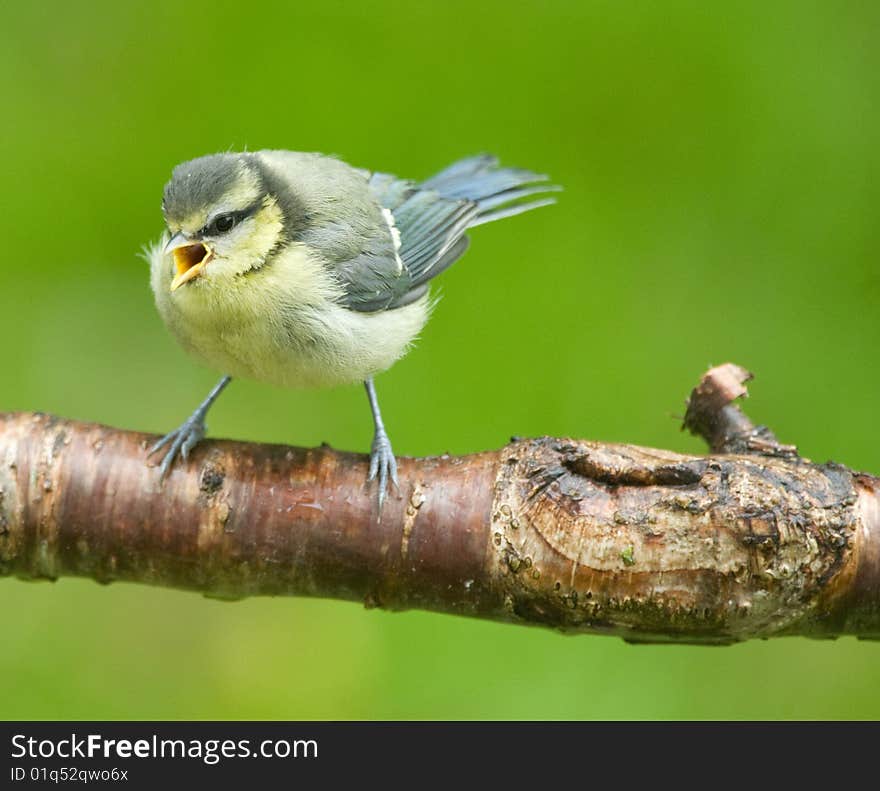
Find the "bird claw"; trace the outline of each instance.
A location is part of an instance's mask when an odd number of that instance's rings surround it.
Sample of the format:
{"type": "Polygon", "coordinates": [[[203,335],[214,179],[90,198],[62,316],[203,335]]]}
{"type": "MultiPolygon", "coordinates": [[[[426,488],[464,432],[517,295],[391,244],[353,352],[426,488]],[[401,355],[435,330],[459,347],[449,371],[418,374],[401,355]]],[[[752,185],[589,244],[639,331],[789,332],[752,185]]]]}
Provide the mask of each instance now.
{"type": "Polygon", "coordinates": [[[184,461],[188,460],[190,452],[205,437],[207,429],[202,411],[198,410],[180,426],[167,434],[155,443],[147,452],[148,458],[170,443],[170,447],[164,456],[160,465],[160,481],[164,481],[177,457],[181,456],[184,461]]]}
{"type": "Polygon", "coordinates": [[[370,465],[368,477],[368,482],[372,482],[378,475],[379,485],[378,501],[380,514],[384,503],[389,477],[395,488],[399,489],[396,461],[389,438],[384,432],[377,432],[371,446],[370,465]]]}

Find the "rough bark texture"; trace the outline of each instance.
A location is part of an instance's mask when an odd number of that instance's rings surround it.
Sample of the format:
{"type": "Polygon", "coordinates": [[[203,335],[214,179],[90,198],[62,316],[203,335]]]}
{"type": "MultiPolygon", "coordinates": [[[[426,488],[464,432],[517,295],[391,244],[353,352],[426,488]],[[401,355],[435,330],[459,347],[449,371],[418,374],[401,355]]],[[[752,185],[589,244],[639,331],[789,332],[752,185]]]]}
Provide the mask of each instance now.
{"type": "Polygon", "coordinates": [[[207,441],[159,487],[158,471],[145,463],[145,449],[154,437],[34,414],[0,415],[0,574],[49,580],[68,575],[186,588],[228,599],[260,594],[321,596],[363,601],[368,607],[421,608],[589,633],[617,634],[633,641],[727,643],[750,638],[797,634],[829,638],[844,634],[880,637],[880,480],[834,464],[813,464],[749,421],[731,401],[745,393],[746,371],[728,364],[711,370],[691,395],[685,425],[708,440],[714,455],[692,456],[634,446],[548,438],[517,440],[500,450],[467,456],[400,460],[401,496],[390,496],[378,521],[375,492],[365,486],[367,458],[322,447],[310,450],[224,441],[207,441]]]}

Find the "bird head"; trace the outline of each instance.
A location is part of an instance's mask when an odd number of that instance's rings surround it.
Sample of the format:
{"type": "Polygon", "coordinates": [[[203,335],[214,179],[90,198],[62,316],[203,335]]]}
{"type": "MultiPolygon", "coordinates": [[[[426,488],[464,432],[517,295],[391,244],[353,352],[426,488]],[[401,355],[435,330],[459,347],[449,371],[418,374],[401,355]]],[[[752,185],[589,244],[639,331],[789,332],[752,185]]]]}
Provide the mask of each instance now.
{"type": "Polygon", "coordinates": [[[258,158],[250,154],[214,154],[177,165],[164,191],[163,209],[169,237],[162,254],[171,259],[167,269],[170,292],[210,283],[221,286],[240,275],[261,267],[274,249],[282,243],[285,233],[284,215],[276,195],[271,192],[258,158]]]}

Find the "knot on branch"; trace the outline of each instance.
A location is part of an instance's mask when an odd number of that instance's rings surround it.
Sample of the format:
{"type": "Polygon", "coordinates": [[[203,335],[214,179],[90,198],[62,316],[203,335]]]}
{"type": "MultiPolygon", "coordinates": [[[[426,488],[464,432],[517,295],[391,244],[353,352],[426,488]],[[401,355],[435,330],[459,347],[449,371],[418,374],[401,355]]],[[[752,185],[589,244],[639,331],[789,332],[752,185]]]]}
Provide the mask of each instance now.
{"type": "Polygon", "coordinates": [[[628,638],[722,643],[792,626],[810,614],[827,582],[839,572],[849,555],[857,499],[849,472],[834,465],[811,465],[787,454],[692,456],[637,446],[544,438],[514,443],[496,488],[502,503],[492,516],[498,576],[512,615],[531,622],[539,620],[562,629],[629,630],[628,638]]]}
{"type": "Polygon", "coordinates": [[[598,482],[616,485],[643,486],[683,486],[697,483],[701,480],[708,463],[706,459],[669,453],[658,453],[648,449],[635,446],[597,445],[593,446],[583,445],[578,446],[569,444],[557,446],[562,455],[562,464],[569,470],[598,482]]]}

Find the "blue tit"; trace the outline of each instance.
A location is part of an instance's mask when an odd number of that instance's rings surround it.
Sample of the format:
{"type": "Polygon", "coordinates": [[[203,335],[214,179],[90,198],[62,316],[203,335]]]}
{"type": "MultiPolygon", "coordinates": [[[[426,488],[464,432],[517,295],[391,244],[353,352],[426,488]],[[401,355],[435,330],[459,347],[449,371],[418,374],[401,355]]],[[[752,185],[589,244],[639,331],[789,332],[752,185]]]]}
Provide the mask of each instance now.
{"type": "Polygon", "coordinates": [[[178,455],[185,459],[206,433],[206,413],[232,377],[244,377],[288,387],[321,387],[364,382],[374,424],[368,481],[377,479],[380,513],[389,479],[398,486],[396,462],[380,411],[373,379],[405,354],[427,321],[431,308],[429,282],[466,253],[470,228],[555,202],[547,193],[557,190],[544,176],[525,170],[500,167],[494,157],[483,155],[460,160],[422,183],[358,168],[323,154],[280,151],[211,154],[176,166],[165,189],[162,207],[168,233],[149,251],[152,289],[160,316],[181,345],[199,361],[225,374],[192,416],[149,449],[150,456],[167,446],[159,473],[163,480],[178,455]]]}

